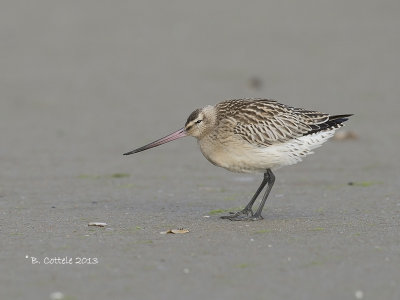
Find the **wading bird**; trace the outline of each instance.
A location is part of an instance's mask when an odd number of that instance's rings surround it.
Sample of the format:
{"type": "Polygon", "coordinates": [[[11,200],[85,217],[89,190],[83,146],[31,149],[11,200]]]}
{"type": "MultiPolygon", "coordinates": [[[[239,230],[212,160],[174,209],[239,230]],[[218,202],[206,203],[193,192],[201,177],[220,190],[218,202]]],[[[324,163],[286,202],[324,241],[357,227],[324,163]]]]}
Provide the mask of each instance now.
{"type": "Polygon", "coordinates": [[[335,131],[342,126],[352,114],[336,115],[331,116],[325,113],[287,106],[276,101],[265,99],[239,99],[223,101],[213,106],[209,105],[201,109],[197,109],[190,114],[183,128],[160,139],[123,155],[129,155],[149,149],[185,136],[192,136],[196,138],[204,156],[213,164],[233,172],[253,173],[260,172],[264,174],[262,182],[254,195],[244,209],[236,213],[221,218],[237,221],[246,220],[258,220],[263,219],[261,213],[267,198],[275,181],[275,177],[272,171],[281,167],[298,163],[306,156],[313,153],[312,150],[320,146],[334,135],[335,131]],[[253,213],[252,207],[257,198],[267,184],[267,187],[258,209],[253,213]]]}

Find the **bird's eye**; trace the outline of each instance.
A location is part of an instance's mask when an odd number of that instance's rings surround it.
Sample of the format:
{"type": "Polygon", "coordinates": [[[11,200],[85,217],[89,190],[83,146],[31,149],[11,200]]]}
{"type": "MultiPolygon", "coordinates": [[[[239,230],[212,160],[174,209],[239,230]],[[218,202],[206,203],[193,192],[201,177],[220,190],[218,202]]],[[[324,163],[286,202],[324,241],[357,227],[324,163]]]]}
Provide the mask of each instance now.
{"type": "Polygon", "coordinates": [[[194,123],[198,124],[202,122],[202,120],[198,120],[194,123]]]}

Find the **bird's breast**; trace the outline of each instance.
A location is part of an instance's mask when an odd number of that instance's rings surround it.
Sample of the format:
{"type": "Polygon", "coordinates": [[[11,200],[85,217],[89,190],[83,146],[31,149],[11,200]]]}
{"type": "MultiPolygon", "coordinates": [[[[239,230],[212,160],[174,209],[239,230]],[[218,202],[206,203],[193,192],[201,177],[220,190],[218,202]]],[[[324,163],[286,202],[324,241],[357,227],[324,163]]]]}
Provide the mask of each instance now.
{"type": "Polygon", "coordinates": [[[210,136],[197,141],[198,142],[202,153],[209,161],[215,165],[226,169],[233,172],[249,173],[260,172],[264,172],[269,166],[261,162],[262,150],[238,139],[230,138],[225,139],[221,137],[217,138],[210,136]]]}

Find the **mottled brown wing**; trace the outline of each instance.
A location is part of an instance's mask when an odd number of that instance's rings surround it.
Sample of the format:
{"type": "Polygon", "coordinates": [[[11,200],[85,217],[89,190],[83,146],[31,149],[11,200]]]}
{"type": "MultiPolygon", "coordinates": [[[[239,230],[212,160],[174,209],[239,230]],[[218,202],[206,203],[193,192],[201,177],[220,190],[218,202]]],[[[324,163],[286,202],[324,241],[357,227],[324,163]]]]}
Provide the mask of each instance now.
{"type": "Polygon", "coordinates": [[[233,131],[249,143],[261,146],[270,145],[276,143],[281,143],[307,134],[315,130],[319,124],[325,123],[329,118],[328,114],[287,106],[279,103],[273,100],[261,99],[245,99],[241,100],[229,100],[221,103],[220,109],[225,116],[234,122],[233,131]]]}

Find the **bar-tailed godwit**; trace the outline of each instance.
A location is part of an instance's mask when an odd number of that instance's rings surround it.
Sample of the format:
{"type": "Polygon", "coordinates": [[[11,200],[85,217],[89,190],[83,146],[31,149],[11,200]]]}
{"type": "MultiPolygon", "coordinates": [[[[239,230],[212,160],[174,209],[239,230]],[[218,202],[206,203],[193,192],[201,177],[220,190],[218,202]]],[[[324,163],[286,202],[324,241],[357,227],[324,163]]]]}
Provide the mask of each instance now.
{"type": "Polygon", "coordinates": [[[334,135],[335,131],[342,126],[352,114],[333,115],[305,109],[292,107],[267,99],[240,99],[223,101],[213,106],[209,105],[201,109],[197,109],[190,114],[183,128],[160,139],[123,155],[127,155],[143,151],[185,136],[192,136],[197,138],[201,151],[206,158],[212,163],[233,172],[251,173],[260,172],[264,174],[262,182],[254,195],[244,209],[236,213],[221,218],[238,221],[243,220],[258,220],[263,219],[261,213],[267,198],[275,181],[275,177],[272,171],[281,167],[298,163],[306,156],[313,153],[312,150],[320,146],[334,135]],[[258,209],[253,213],[252,207],[257,198],[267,184],[267,187],[258,209]]]}

